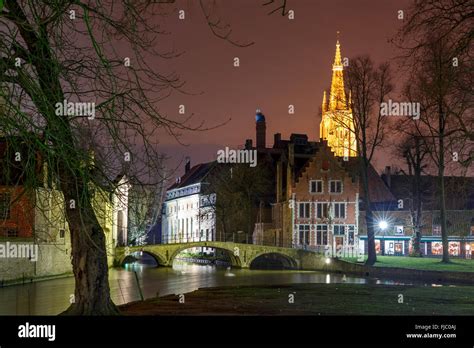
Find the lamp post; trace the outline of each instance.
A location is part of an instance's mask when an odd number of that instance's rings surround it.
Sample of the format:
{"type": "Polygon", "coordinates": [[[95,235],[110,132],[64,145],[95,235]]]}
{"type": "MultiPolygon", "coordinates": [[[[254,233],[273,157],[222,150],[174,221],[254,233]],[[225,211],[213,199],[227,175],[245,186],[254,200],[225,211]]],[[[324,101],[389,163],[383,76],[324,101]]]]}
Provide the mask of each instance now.
{"type": "Polygon", "coordinates": [[[388,224],[386,220],[380,220],[378,224],[379,228],[383,233],[383,238],[381,242],[380,249],[381,247],[382,256],[384,256],[385,252],[385,231],[388,227],[388,224]],[[383,240],[383,245],[382,243],[383,240]]]}

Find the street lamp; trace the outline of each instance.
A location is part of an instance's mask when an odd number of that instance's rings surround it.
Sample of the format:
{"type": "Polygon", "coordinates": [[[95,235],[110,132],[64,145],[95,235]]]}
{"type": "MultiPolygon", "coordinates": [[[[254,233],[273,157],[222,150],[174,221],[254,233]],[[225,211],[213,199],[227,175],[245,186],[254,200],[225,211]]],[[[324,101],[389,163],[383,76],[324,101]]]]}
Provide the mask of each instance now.
{"type": "MultiPolygon", "coordinates": [[[[383,233],[383,237],[385,237],[385,231],[388,227],[388,222],[385,220],[380,220],[378,224],[378,226],[383,233]]],[[[380,247],[382,254],[382,256],[384,256],[385,246],[385,238],[382,238],[381,242],[380,243],[380,247]]]]}

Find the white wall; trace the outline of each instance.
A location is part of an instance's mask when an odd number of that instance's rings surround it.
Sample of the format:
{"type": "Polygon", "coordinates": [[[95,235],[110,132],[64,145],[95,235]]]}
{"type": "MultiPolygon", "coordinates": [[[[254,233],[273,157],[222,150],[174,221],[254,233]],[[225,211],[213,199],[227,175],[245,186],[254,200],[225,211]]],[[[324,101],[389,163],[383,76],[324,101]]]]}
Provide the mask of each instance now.
{"type": "Polygon", "coordinates": [[[181,243],[216,240],[215,223],[215,215],[212,207],[205,207],[201,208],[201,195],[197,193],[188,196],[176,198],[163,203],[162,229],[163,241],[164,244],[173,243],[181,243]]]}

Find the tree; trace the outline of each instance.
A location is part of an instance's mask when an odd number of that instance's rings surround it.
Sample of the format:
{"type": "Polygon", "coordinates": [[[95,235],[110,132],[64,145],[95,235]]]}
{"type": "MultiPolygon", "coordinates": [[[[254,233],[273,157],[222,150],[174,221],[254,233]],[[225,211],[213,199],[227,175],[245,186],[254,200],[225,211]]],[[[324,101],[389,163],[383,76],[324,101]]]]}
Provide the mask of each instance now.
{"type": "MultiPolygon", "coordinates": [[[[409,209],[411,220],[411,226],[413,231],[412,238],[412,251],[410,256],[421,257],[422,255],[420,245],[422,233],[423,221],[423,203],[424,187],[422,183],[422,174],[427,165],[426,160],[428,156],[428,151],[422,145],[418,136],[411,134],[403,136],[399,146],[396,147],[398,156],[402,157],[406,163],[407,171],[401,170],[406,176],[408,184],[404,193],[408,199],[409,203],[409,209]]],[[[399,131],[397,134],[402,135],[399,131]]]]}
{"type": "Polygon", "coordinates": [[[215,215],[217,224],[216,228],[223,233],[217,233],[217,237],[224,241],[234,241],[237,231],[244,231],[246,235],[246,241],[248,242],[253,233],[256,220],[256,211],[260,204],[266,200],[266,195],[271,191],[272,183],[270,179],[270,173],[263,164],[255,167],[251,167],[247,164],[216,164],[215,170],[209,179],[209,184],[206,189],[209,193],[215,194],[215,199],[211,207],[215,215]]]}
{"type": "MultiPolygon", "coordinates": [[[[373,265],[376,261],[375,238],[375,223],[370,196],[369,170],[376,150],[381,146],[385,135],[385,130],[387,123],[383,120],[383,116],[381,112],[381,105],[392,91],[393,87],[391,82],[392,78],[388,63],[384,63],[376,67],[370,57],[366,56],[361,56],[350,59],[350,64],[346,71],[349,91],[351,96],[349,103],[352,110],[354,123],[354,135],[356,140],[359,165],[360,180],[362,185],[363,193],[362,197],[364,204],[368,243],[368,254],[367,265],[373,265]]],[[[351,129],[347,124],[346,129],[351,129]]],[[[338,121],[344,123],[344,119],[338,121]]]]}
{"type": "MultiPolygon", "coordinates": [[[[104,232],[94,208],[94,197],[97,192],[109,192],[118,188],[114,177],[125,172],[132,183],[161,184],[161,157],[157,148],[159,132],[165,132],[177,138],[185,130],[206,130],[202,125],[192,126],[190,117],[178,120],[170,118],[160,112],[157,104],[173,90],[179,90],[184,85],[175,73],[158,72],[146,62],[151,56],[161,59],[176,57],[176,51],[164,52],[156,49],[155,39],[165,32],[155,20],[166,12],[174,1],[147,1],[143,2],[117,1],[31,1],[7,0],[0,12],[0,72],[1,96],[5,103],[5,115],[0,118],[0,129],[4,136],[17,138],[21,144],[26,144],[38,160],[47,165],[49,175],[57,184],[66,203],[65,214],[71,235],[73,272],[75,277],[75,301],[65,313],[91,315],[118,314],[117,310],[110,297],[104,232]]],[[[220,25],[202,0],[201,7],[212,33],[231,42],[229,29],[220,25]]],[[[26,189],[32,191],[40,185],[35,161],[25,161],[22,165],[26,189]]]]}
{"type": "Polygon", "coordinates": [[[147,238],[152,230],[159,222],[159,218],[161,214],[161,208],[163,199],[164,185],[165,180],[162,180],[159,185],[132,185],[130,192],[128,205],[129,217],[128,226],[129,224],[129,236],[128,240],[131,245],[140,245],[145,244],[147,238]]]}
{"type": "Polygon", "coordinates": [[[446,214],[445,171],[449,156],[467,168],[473,161],[473,136],[472,131],[474,124],[472,83],[473,79],[472,40],[472,19],[474,15],[474,7],[471,0],[416,0],[409,9],[407,22],[403,26],[394,41],[404,50],[404,60],[411,77],[411,93],[422,106],[423,113],[417,128],[424,143],[430,150],[430,157],[436,164],[438,171],[438,184],[442,240],[443,244],[443,262],[449,262],[448,241],[446,214]]]}

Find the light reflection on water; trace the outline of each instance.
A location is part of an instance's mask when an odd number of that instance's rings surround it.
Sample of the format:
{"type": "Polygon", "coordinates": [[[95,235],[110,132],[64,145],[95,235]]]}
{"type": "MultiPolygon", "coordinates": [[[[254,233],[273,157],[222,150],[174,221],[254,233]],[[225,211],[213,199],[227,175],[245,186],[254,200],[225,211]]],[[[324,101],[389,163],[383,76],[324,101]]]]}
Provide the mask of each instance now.
{"type": "MultiPolygon", "coordinates": [[[[330,274],[323,272],[284,270],[264,270],[230,269],[208,265],[199,265],[175,261],[173,268],[157,268],[144,264],[136,263],[127,265],[123,268],[109,269],[109,280],[112,298],[116,305],[140,300],[137,282],[134,272],[136,272],[144,298],[185,293],[206,287],[260,285],[279,285],[299,283],[317,283],[328,284],[332,283],[373,284],[386,284],[395,285],[403,283],[390,281],[384,281],[359,277],[345,276],[341,274],[330,274]]],[[[68,277],[29,284],[0,288],[0,315],[57,315],[68,307],[70,297],[74,292],[74,278],[68,277]]]]}

